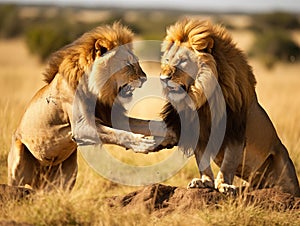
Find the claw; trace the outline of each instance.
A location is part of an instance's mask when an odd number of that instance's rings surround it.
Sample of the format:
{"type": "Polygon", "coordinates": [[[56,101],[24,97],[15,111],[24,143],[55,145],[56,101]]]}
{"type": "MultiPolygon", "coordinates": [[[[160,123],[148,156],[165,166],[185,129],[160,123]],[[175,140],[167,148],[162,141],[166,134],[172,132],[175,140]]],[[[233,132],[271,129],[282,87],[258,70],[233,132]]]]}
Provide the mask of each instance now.
{"type": "Polygon", "coordinates": [[[219,192],[224,194],[227,195],[231,195],[235,196],[237,194],[237,190],[236,186],[223,183],[224,184],[220,184],[217,189],[218,189],[219,192]]]}
{"type": "Polygon", "coordinates": [[[189,183],[187,187],[188,189],[191,188],[213,188],[214,186],[212,181],[207,178],[193,178],[191,182],[189,183]]]}
{"type": "Polygon", "coordinates": [[[149,150],[153,150],[154,149],[156,144],[154,139],[150,137],[147,137],[143,135],[139,134],[135,134],[135,138],[133,142],[129,144],[129,146],[135,153],[139,153],[148,154],[149,152],[149,150]]]}

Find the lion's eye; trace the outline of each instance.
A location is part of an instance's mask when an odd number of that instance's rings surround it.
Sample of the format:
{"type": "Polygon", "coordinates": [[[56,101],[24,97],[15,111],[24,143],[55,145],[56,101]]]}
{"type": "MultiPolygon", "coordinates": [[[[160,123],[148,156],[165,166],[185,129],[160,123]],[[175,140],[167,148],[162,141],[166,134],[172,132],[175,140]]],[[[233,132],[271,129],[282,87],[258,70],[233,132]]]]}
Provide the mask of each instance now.
{"type": "Polygon", "coordinates": [[[182,58],[181,61],[181,63],[185,63],[189,60],[186,58],[182,58]]]}
{"type": "Polygon", "coordinates": [[[131,67],[133,67],[132,63],[131,63],[127,61],[125,63],[125,67],[133,68],[131,67]]]}
{"type": "Polygon", "coordinates": [[[100,48],[100,54],[103,55],[108,51],[108,49],[102,46],[100,48]]]}

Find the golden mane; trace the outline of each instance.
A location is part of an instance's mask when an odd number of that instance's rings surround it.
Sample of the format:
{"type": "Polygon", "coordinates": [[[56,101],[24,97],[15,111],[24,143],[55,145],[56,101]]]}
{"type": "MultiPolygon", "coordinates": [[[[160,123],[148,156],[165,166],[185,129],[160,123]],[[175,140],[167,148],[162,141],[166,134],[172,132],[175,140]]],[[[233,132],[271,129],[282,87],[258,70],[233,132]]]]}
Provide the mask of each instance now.
{"type": "Polygon", "coordinates": [[[104,47],[105,49],[110,50],[116,47],[132,42],[133,34],[131,30],[117,22],[110,26],[106,25],[104,26],[100,26],[84,34],[79,38],[72,43],[66,46],[54,53],[50,56],[46,70],[44,74],[44,80],[46,83],[50,83],[58,73],[65,77],[71,86],[75,89],[79,81],[83,74],[89,70],[93,63],[95,56],[95,43],[100,39],[100,45],[104,47]]]}
{"type": "Polygon", "coordinates": [[[168,28],[166,37],[162,47],[163,54],[161,68],[161,78],[166,95],[170,101],[165,106],[161,115],[168,128],[173,130],[178,137],[173,142],[187,155],[194,154],[201,177],[193,179],[189,184],[188,188],[213,188],[224,194],[237,194],[238,189],[233,183],[234,175],[238,176],[247,181],[250,188],[275,188],[296,196],[300,196],[300,190],[296,171],[285,146],[281,142],[271,121],[266,112],[258,102],[255,91],[256,81],[252,70],[247,61],[246,56],[236,45],[227,31],[222,26],[214,25],[207,21],[201,21],[194,19],[183,19],[168,28]],[[221,168],[215,178],[210,162],[211,158],[221,168]],[[190,102],[182,93],[179,88],[185,88],[195,105],[191,107],[190,102]],[[226,105],[224,109],[222,94],[220,95],[215,84],[216,77],[223,94],[226,105]],[[196,77],[187,81],[190,72],[196,77]],[[194,117],[195,107],[198,114],[194,117]],[[209,93],[205,93],[205,88],[209,93]],[[197,122],[198,115],[199,124],[197,122]]]}
{"type": "MultiPolygon", "coordinates": [[[[224,27],[217,25],[213,25],[208,21],[200,21],[196,19],[184,19],[167,28],[167,35],[165,39],[166,43],[177,43],[178,45],[182,45],[194,50],[202,58],[200,59],[207,63],[214,73],[218,80],[224,95],[225,101],[232,111],[237,112],[248,108],[255,92],[255,87],[256,81],[251,68],[248,64],[245,55],[237,48],[230,35],[225,29],[224,27]],[[212,57],[209,56],[210,53],[212,57]]],[[[165,46],[164,48],[169,48],[165,46]]]]}

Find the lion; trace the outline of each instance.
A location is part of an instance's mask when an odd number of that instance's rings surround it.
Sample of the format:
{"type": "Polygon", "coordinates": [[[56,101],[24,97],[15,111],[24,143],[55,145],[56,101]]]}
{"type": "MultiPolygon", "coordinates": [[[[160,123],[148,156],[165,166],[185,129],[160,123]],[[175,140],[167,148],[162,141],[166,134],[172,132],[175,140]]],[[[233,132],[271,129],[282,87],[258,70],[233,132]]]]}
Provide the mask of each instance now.
{"type": "Polygon", "coordinates": [[[77,150],[79,145],[108,144],[116,144],[142,153],[155,147],[155,140],[151,137],[144,137],[152,135],[165,136],[164,122],[152,121],[150,133],[149,126],[150,121],[131,118],[126,118],[126,111],[122,103],[131,100],[134,88],[140,88],[146,80],[146,75],[139,65],[137,56],[133,54],[132,44],[133,32],[119,23],[115,23],[111,26],[107,25],[98,27],[84,34],[72,43],[55,52],[50,58],[46,69],[45,76],[46,85],[37,92],[30,102],[12,139],[12,145],[8,157],[8,181],[9,185],[23,186],[28,185],[36,189],[57,186],[72,190],[76,180],[77,170],[77,150]],[[111,112],[113,105],[117,115],[115,128],[112,128],[111,112]],[[130,121],[130,128],[125,128],[125,123],[130,121]],[[131,131],[122,130],[122,128],[127,129],[131,131]]]}
{"type": "Polygon", "coordinates": [[[162,116],[168,127],[178,135],[170,144],[179,146],[187,155],[194,154],[199,170],[200,178],[195,178],[189,183],[188,188],[199,187],[209,187],[214,188],[223,193],[237,193],[237,187],[232,184],[235,175],[247,181],[250,189],[259,188],[273,187],[296,196],[300,196],[300,190],[295,168],[286,148],[281,142],[273,125],[267,114],[258,101],[255,90],[256,80],[251,67],[248,63],[245,54],[238,48],[225,28],[219,25],[213,25],[210,21],[186,18],[177,22],[168,28],[162,46],[161,73],[160,77],[164,92],[168,101],[162,112],[162,116]],[[220,169],[215,179],[210,164],[211,157],[220,169]],[[197,141],[193,148],[191,137],[197,141]],[[200,126],[195,126],[197,119],[200,126]]]}

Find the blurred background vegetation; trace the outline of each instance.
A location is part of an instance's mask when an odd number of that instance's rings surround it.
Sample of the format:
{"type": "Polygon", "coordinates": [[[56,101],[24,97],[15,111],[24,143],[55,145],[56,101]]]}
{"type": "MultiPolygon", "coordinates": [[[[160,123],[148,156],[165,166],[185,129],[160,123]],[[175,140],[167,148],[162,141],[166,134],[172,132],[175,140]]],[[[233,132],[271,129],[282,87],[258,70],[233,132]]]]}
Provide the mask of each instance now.
{"type": "Polygon", "coordinates": [[[296,15],[291,14],[282,12],[275,12],[273,13],[256,15],[252,17],[252,24],[250,28],[255,34],[255,39],[249,53],[250,56],[259,57],[265,64],[268,68],[272,68],[276,62],[280,61],[291,62],[300,61],[300,49],[298,44],[293,40],[292,36],[292,32],[299,30],[300,26],[299,19],[296,15]]]}
{"type": "MultiPolygon", "coordinates": [[[[91,9],[50,6],[35,6],[5,5],[0,5],[0,37],[6,39],[20,37],[24,37],[31,53],[37,55],[44,62],[51,53],[74,40],[83,33],[93,28],[102,24],[110,24],[116,21],[120,21],[124,24],[129,26],[140,38],[148,40],[162,40],[165,34],[165,28],[180,18],[187,15],[202,15],[198,12],[153,10],[105,9],[107,8],[91,9]]],[[[250,30],[255,34],[255,38],[248,53],[250,57],[258,57],[268,68],[272,68],[275,63],[279,61],[283,61],[293,63],[300,60],[300,49],[299,44],[293,38],[293,32],[300,30],[299,15],[283,12],[273,12],[262,14],[251,14],[247,15],[251,18],[250,24],[246,27],[241,28],[237,26],[229,20],[225,20],[218,14],[212,14],[213,21],[223,23],[229,30],[244,29],[250,30]]]]}

